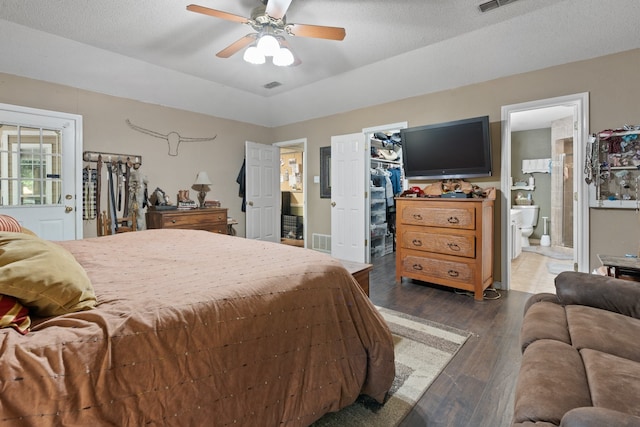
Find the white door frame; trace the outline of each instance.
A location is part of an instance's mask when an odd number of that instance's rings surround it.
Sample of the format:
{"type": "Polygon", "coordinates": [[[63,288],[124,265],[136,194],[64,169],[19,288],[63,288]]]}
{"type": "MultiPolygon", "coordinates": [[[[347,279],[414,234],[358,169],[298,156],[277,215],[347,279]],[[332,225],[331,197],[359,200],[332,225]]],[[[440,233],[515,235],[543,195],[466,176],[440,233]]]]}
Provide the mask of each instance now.
{"type": "Polygon", "coordinates": [[[510,183],[512,174],[511,167],[511,113],[526,111],[555,106],[573,106],[575,111],[574,118],[575,122],[573,143],[574,161],[574,180],[573,184],[574,192],[574,258],[578,262],[577,270],[585,272],[589,271],[589,199],[588,186],[583,178],[582,169],[585,159],[585,149],[589,135],[588,131],[589,121],[589,94],[585,92],[571,95],[503,106],[501,110],[502,130],[502,151],[501,155],[502,169],[501,173],[502,203],[501,223],[502,237],[501,269],[502,284],[497,284],[502,289],[510,289],[512,244],[510,221],[511,196],[510,183]]]}
{"type": "Polygon", "coordinates": [[[302,172],[303,198],[303,235],[304,247],[308,248],[308,230],[309,228],[308,223],[307,200],[308,191],[309,191],[307,176],[307,163],[308,159],[307,150],[307,139],[304,138],[299,139],[274,143],[273,145],[280,147],[288,147],[293,145],[297,146],[302,145],[303,159],[302,172]]]}
{"type": "MultiPolygon", "coordinates": [[[[83,228],[82,215],[83,211],[82,198],[82,166],[83,136],[83,117],[80,115],[62,112],[27,107],[0,103],[0,111],[4,111],[8,113],[13,113],[45,117],[64,122],[63,128],[72,128],[73,150],[64,154],[66,158],[72,157],[73,173],[73,183],[65,187],[72,190],[67,192],[71,197],[71,200],[66,200],[65,205],[70,206],[74,212],[66,215],[74,215],[73,236],[66,234],[59,240],[66,239],[83,239],[83,228]]],[[[38,126],[36,122],[29,125],[38,126]]]]}

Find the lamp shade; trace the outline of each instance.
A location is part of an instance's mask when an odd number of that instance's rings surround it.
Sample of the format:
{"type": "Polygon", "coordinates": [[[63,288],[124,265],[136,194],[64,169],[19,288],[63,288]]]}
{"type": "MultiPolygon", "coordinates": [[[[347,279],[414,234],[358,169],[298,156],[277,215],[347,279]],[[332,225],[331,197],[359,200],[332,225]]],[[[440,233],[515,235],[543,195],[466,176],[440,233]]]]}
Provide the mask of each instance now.
{"type": "Polygon", "coordinates": [[[275,55],[278,51],[280,49],[280,45],[275,37],[269,34],[266,34],[259,38],[257,45],[257,49],[266,57],[271,57],[275,55]]]}
{"type": "Polygon", "coordinates": [[[245,52],[243,58],[247,62],[254,64],[259,65],[265,63],[265,57],[258,49],[255,45],[251,45],[245,52]]]}
{"type": "Polygon", "coordinates": [[[281,66],[290,66],[294,61],[293,55],[289,49],[283,47],[278,50],[277,54],[273,57],[273,61],[274,65],[281,66]]]}
{"type": "Polygon", "coordinates": [[[207,172],[203,171],[199,171],[197,175],[196,180],[193,185],[211,185],[212,183],[209,177],[208,176],[207,172]]]}

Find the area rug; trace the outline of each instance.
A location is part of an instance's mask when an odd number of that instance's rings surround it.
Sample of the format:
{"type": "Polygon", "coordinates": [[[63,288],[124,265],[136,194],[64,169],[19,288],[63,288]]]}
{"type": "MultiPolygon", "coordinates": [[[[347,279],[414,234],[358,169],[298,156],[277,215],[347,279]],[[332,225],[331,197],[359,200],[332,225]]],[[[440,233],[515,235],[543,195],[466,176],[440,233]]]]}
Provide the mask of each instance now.
{"type": "Polygon", "coordinates": [[[522,251],[535,253],[549,257],[562,260],[573,260],[573,249],[559,246],[549,246],[533,245],[526,247],[522,247],[522,251]]]}
{"type": "Polygon", "coordinates": [[[546,266],[549,273],[557,275],[558,274],[562,272],[569,271],[573,271],[573,264],[571,263],[563,263],[551,262],[547,262],[546,266]]]}
{"type": "Polygon", "coordinates": [[[385,319],[393,335],[395,350],[396,375],[388,400],[383,406],[377,405],[365,398],[361,398],[355,403],[335,413],[328,414],[312,425],[312,427],[393,427],[398,425],[459,350],[469,337],[470,333],[388,309],[377,307],[385,319]]]}

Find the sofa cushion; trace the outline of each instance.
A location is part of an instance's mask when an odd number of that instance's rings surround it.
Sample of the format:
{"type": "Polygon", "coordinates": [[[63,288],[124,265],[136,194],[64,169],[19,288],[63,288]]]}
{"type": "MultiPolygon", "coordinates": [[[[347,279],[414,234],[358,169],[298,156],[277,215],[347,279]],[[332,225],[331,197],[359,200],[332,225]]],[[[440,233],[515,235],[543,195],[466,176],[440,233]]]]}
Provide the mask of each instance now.
{"type": "Polygon", "coordinates": [[[614,410],[640,417],[640,363],[591,349],[584,349],[580,351],[583,361],[590,389],[593,406],[614,410]]]}
{"type": "Polygon", "coordinates": [[[605,426],[628,427],[636,427],[640,426],[640,417],[634,416],[616,411],[603,408],[587,407],[572,409],[563,418],[560,427],[601,427],[605,426]]]}
{"type": "Polygon", "coordinates": [[[640,362],[640,339],[640,319],[634,318],[605,310],[586,306],[573,305],[565,307],[572,346],[579,350],[586,348],[600,351],[635,361],[640,362]]]}
{"type": "Polygon", "coordinates": [[[527,422],[543,422],[559,425],[564,414],[572,409],[585,406],[592,406],[587,379],[581,357],[578,351],[568,344],[554,340],[545,339],[532,342],[523,354],[522,363],[515,392],[514,424],[523,425],[527,422]]]}
{"type": "Polygon", "coordinates": [[[577,272],[562,272],[555,279],[556,294],[560,302],[564,305],[584,305],[619,313],[640,319],[640,286],[634,282],[606,276],[577,272]]]}
{"type": "Polygon", "coordinates": [[[520,336],[521,350],[524,352],[528,345],[535,341],[542,339],[553,339],[567,344],[571,344],[571,340],[566,319],[565,307],[555,303],[543,301],[534,304],[527,310],[525,314],[520,336]]]}

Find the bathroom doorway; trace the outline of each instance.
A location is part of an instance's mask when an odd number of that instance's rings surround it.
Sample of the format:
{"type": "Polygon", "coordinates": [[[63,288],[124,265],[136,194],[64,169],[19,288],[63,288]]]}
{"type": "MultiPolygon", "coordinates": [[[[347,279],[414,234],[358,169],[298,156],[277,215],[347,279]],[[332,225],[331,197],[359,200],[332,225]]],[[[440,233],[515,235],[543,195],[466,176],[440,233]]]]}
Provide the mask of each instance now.
{"type": "Polygon", "coordinates": [[[503,227],[502,288],[531,292],[554,292],[553,280],[559,272],[569,270],[588,271],[588,211],[587,188],[579,173],[584,160],[584,149],[586,145],[588,117],[588,94],[581,94],[502,107],[503,126],[502,169],[503,199],[503,227]],[[512,225],[512,207],[519,205],[533,205],[537,215],[532,224],[512,225]]]}
{"type": "Polygon", "coordinates": [[[305,225],[307,217],[306,201],[307,193],[307,176],[306,139],[274,143],[280,147],[280,171],[279,175],[281,195],[281,243],[289,245],[303,247],[307,246],[306,232],[307,228],[305,225]]]}

